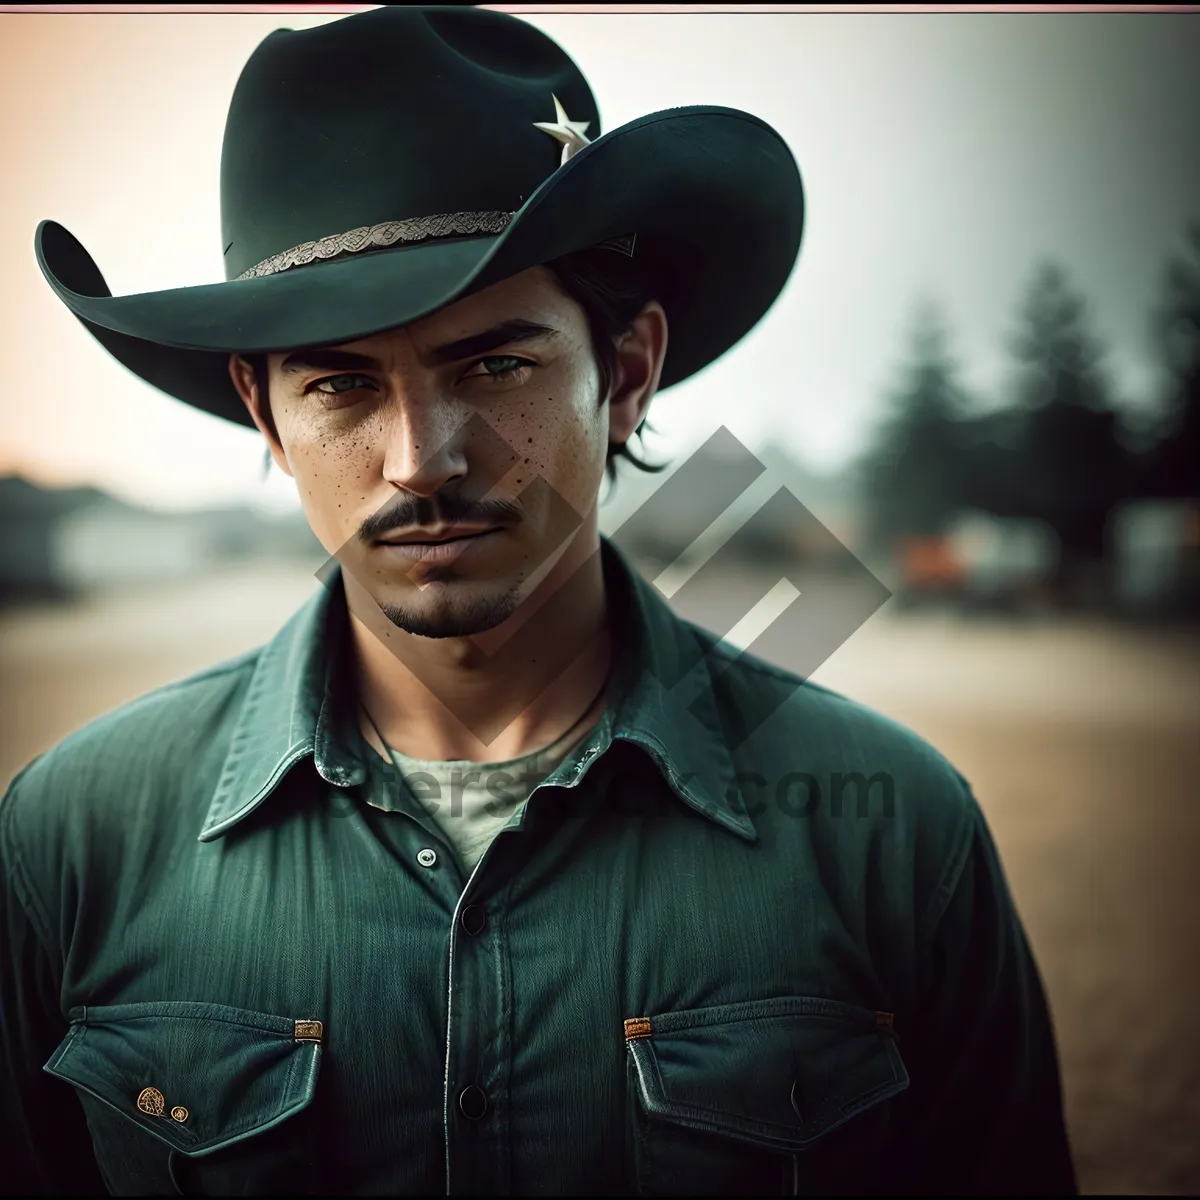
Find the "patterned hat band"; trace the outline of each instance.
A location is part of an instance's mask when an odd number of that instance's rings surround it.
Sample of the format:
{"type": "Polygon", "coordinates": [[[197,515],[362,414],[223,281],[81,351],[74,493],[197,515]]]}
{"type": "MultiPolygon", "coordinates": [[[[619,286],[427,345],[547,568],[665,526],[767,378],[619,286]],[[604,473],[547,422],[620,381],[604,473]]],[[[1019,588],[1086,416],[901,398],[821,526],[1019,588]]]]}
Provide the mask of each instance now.
{"type": "MultiPolygon", "coordinates": [[[[324,261],[357,253],[395,246],[464,236],[498,234],[504,230],[515,216],[515,212],[486,211],[442,214],[384,222],[307,242],[265,259],[235,277],[235,281],[271,275],[316,261],[324,261]]],[[[633,256],[636,234],[631,233],[604,240],[595,247],[615,250],[628,256],[633,256]]]]}

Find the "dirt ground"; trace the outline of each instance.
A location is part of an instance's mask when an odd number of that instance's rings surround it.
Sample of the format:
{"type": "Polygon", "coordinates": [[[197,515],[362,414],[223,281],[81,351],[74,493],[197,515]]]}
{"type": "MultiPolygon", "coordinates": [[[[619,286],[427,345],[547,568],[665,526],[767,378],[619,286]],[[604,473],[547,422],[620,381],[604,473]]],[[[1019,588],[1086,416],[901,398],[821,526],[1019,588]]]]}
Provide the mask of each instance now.
{"type": "MultiPolygon", "coordinates": [[[[988,817],[1051,998],[1063,1069],[1067,1114],[1082,1190],[1093,1193],[1200,1193],[1200,1024],[1191,1006],[1200,989],[1200,939],[1196,933],[1200,840],[1200,635],[1123,629],[1097,622],[964,620],[933,614],[893,618],[884,610],[832,656],[813,678],[901,721],[935,744],[970,781],[988,817]]],[[[0,616],[0,787],[30,758],[82,723],[131,697],[267,640],[317,585],[311,571],[243,572],[190,584],[112,594],[67,607],[29,609],[0,616]]]]}

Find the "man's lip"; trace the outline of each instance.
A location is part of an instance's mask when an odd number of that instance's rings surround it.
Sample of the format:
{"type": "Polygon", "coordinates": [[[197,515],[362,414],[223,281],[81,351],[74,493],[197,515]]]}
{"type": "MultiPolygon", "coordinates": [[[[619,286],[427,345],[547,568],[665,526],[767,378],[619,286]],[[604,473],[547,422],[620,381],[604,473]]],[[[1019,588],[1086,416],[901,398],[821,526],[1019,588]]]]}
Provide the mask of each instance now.
{"type": "Polygon", "coordinates": [[[480,534],[499,529],[499,525],[453,525],[443,527],[439,530],[431,532],[416,531],[407,534],[378,539],[381,544],[389,545],[406,544],[431,544],[480,534]]]}

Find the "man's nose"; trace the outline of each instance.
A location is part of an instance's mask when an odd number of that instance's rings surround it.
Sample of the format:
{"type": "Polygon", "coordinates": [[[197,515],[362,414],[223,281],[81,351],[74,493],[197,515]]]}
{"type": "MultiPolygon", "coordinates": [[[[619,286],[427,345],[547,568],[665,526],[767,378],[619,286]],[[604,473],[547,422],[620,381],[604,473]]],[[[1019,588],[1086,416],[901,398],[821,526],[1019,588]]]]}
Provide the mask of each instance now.
{"type": "Polygon", "coordinates": [[[417,495],[431,495],[451,482],[465,476],[467,472],[466,444],[469,436],[470,411],[435,396],[427,400],[412,398],[399,399],[385,415],[384,477],[391,483],[417,495]]]}

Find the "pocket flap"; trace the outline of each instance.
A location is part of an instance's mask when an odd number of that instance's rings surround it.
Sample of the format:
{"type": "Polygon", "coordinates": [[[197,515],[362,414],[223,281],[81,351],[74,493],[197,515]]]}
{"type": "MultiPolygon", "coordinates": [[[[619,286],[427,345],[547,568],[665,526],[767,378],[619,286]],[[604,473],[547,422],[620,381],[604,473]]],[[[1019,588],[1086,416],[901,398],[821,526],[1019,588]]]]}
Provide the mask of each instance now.
{"type": "Polygon", "coordinates": [[[907,1088],[909,1080],[888,1015],[837,1001],[806,997],[783,997],[626,1020],[626,1044],[634,1064],[640,1098],[648,1117],[788,1151],[801,1151],[854,1116],[907,1088]]]}
{"type": "Polygon", "coordinates": [[[187,1155],[201,1155],[271,1128],[307,1105],[312,1098],[319,1064],[322,1023],[200,1002],[168,1001],[71,1008],[70,1031],[42,1069],[99,1099],[175,1149],[187,1155]]]}

